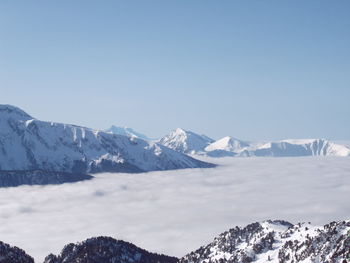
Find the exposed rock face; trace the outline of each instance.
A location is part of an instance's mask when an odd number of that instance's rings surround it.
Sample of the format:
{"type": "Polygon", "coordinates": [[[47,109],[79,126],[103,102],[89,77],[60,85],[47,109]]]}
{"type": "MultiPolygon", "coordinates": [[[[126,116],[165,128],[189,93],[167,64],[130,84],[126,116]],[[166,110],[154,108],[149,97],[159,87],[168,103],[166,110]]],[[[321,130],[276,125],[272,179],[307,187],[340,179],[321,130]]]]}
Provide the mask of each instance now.
{"type": "Polygon", "coordinates": [[[30,256],[25,253],[26,252],[21,249],[16,247],[13,247],[7,244],[0,241],[0,263],[34,263],[34,259],[30,256]]]}
{"type": "Polygon", "coordinates": [[[99,237],[88,239],[82,243],[74,244],[70,244],[66,245],[59,256],[50,255],[46,257],[44,263],[174,263],[178,261],[177,258],[148,252],[130,243],[113,239],[109,237],[99,237]]]}
{"type": "Polygon", "coordinates": [[[350,221],[333,222],[323,227],[314,227],[309,224],[299,224],[293,225],[284,221],[266,221],[262,223],[254,223],[242,228],[237,227],[221,234],[214,241],[208,245],[204,246],[180,259],[180,263],[200,263],[219,262],[241,262],[245,263],[252,262],[271,262],[288,263],[305,262],[340,263],[347,262],[350,257],[350,221]]]}

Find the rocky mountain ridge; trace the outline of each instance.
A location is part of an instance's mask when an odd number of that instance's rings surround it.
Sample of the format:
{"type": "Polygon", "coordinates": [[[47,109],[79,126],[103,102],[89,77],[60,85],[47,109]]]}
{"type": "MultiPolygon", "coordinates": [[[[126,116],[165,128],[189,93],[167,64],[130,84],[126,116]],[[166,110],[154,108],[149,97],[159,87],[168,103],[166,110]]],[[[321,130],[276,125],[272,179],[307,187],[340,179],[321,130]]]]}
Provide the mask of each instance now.
{"type": "MultiPolygon", "coordinates": [[[[179,259],[172,257],[149,252],[130,243],[108,237],[91,238],[79,243],[66,245],[58,256],[51,254],[45,258],[44,263],[150,263],[247,263],[253,262],[258,263],[266,262],[285,263],[350,263],[350,220],[344,221],[332,222],[321,227],[314,226],[309,223],[292,224],[282,220],[268,220],[250,224],[244,227],[235,227],[217,236],[210,244],[203,246],[179,259]]],[[[22,250],[4,243],[0,242],[0,263],[34,263],[33,259],[22,250]]]]}

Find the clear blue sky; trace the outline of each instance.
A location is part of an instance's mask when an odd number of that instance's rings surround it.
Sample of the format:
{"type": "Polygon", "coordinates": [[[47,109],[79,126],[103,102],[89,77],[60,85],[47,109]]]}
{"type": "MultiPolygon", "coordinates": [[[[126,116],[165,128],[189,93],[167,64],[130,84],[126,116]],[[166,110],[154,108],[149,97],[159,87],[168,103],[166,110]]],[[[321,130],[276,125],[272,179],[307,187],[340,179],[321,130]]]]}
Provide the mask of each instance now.
{"type": "Polygon", "coordinates": [[[88,1],[31,1],[1,0],[0,5],[0,103],[17,105],[38,119],[70,123],[96,128],[106,128],[113,124],[132,127],[153,137],[161,136],[177,126],[206,134],[214,138],[229,135],[244,139],[321,138],[338,139],[350,139],[350,1],[291,1],[212,1],[200,0],[148,1],[118,0],[88,1]]]}

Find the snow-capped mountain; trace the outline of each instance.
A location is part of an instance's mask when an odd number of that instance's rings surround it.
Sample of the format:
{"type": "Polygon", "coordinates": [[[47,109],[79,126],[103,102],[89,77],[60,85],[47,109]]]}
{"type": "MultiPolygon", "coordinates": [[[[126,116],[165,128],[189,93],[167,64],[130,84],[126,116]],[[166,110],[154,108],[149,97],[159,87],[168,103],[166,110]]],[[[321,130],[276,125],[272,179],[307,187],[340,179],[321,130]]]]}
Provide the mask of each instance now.
{"type": "Polygon", "coordinates": [[[137,138],[124,136],[72,125],[41,121],[30,116],[19,108],[8,105],[0,105],[0,170],[12,171],[21,170],[39,170],[76,173],[119,172],[137,172],[186,168],[212,167],[213,165],[200,161],[183,154],[174,151],[159,144],[145,141],[137,138]]]}
{"type": "Polygon", "coordinates": [[[151,253],[130,243],[119,240],[116,240],[110,237],[98,237],[96,238],[91,238],[77,244],[69,244],[65,246],[60,255],[56,256],[51,254],[45,258],[44,263],[79,263],[77,262],[86,263],[176,263],[179,259],[173,257],[151,253]]]}
{"type": "Polygon", "coordinates": [[[214,141],[214,140],[204,135],[200,135],[193,132],[189,131],[179,128],[177,128],[167,135],[160,139],[159,143],[163,145],[176,151],[188,154],[192,154],[204,151],[207,146],[214,141]]]}
{"type": "Polygon", "coordinates": [[[112,125],[109,129],[106,130],[106,132],[122,135],[130,137],[134,137],[148,141],[152,141],[155,139],[150,138],[143,134],[138,132],[133,129],[128,127],[124,127],[116,126],[112,125]]]}
{"type": "Polygon", "coordinates": [[[237,227],[221,234],[211,243],[192,252],[180,259],[179,263],[217,263],[225,262],[236,263],[261,262],[295,263],[300,262],[309,263],[313,262],[318,263],[339,263],[348,262],[350,255],[350,221],[333,222],[322,227],[317,227],[313,226],[308,223],[302,223],[294,225],[284,221],[277,220],[251,224],[243,228],[237,227]]]}

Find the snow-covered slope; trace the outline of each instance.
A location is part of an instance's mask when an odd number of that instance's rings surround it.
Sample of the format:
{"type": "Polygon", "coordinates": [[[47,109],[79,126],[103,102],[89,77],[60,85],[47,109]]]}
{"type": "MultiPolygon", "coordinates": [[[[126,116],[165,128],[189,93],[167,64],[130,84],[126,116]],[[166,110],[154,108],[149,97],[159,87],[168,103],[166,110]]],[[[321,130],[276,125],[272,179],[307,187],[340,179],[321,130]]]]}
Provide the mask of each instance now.
{"type": "MultiPolygon", "coordinates": [[[[174,257],[149,252],[130,243],[108,237],[102,237],[90,238],[80,243],[66,245],[58,256],[51,254],[46,257],[43,263],[161,263],[264,263],[268,262],[277,263],[348,263],[350,256],[350,221],[344,221],[332,222],[322,227],[317,227],[307,223],[292,224],[281,220],[270,220],[259,223],[252,223],[243,228],[236,227],[219,235],[210,244],[203,246],[179,259],[174,257]]],[[[0,242],[0,263],[34,263],[33,259],[22,250],[4,243],[0,242]]]]}
{"type": "Polygon", "coordinates": [[[192,158],[155,143],[147,142],[137,138],[113,134],[77,126],[37,120],[30,116],[20,109],[9,105],[0,105],[0,170],[38,170],[80,173],[115,172],[136,172],[185,168],[212,167],[212,165],[192,158]]]}
{"type": "Polygon", "coordinates": [[[167,135],[160,139],[159,143],[167,147],[179,152],[190,154],[192,154],[204,151],[207,146],[214,141],[214,140],[204,135],[200,135],[190,131],[185,130],[180,128],[177,128],[167,135]]]}
{"type": "Polygon", "coordinates": [[[130,137],[134,137],[148,141],[152,141],[153,139],[150,138],[143,134],[138,132],[133,129],[128,127],[124,127],[116,126],[113,125],[108,129],[105,131],[111,133],[115,134],[122,135],[130,137]]]}
{"type": "Polygon", "coordinates": [[[277,220],[275,221],[266,221],[259,223],[253,223],[243,228],[237,227],[221,234],[211,243],[192,252],[180,259],[180,263],[222,263],[226,262],[235,263],[259,262],[294,263],[300,262],[309,263],[313,262],[318,263],[338,263],[347,262],[350,256],[350,221],[333,222],[322,227],[317,227],[313,226],[308,223],[302,223],[294,225],[284,221],[277,220]]]}

